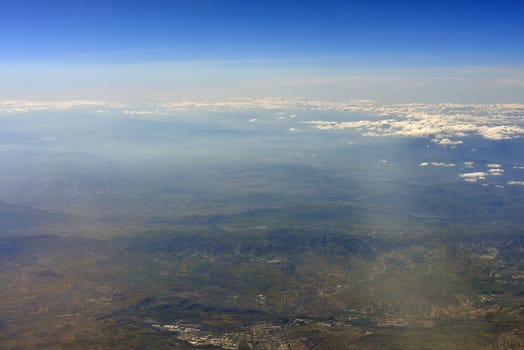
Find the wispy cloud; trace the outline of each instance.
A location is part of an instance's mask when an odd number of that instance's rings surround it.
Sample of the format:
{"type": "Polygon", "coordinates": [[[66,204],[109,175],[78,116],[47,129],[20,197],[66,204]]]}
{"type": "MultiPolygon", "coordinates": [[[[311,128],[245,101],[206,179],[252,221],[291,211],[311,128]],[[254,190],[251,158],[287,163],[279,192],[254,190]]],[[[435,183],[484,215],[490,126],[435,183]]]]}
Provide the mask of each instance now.
{"type": "Polygon", "coordinates": [[[418,165],[421,167],[433,166],[436,167],[454,167],[455,163],[434,162],[423,162],[418,165]]]}
{"type": "Polygon", "coordinates": [[[124,110],[123,113],[126,114],[139,116],[148,115],[154,115],[163,114],[163,113],[158,111],[140,110],[124,110]]]}
{"type": "Polygon", "coordinates": [[[524,186],[524,181],[508,181],[508,183],[506,184],[511,185],[515,185],[524,186]]]}

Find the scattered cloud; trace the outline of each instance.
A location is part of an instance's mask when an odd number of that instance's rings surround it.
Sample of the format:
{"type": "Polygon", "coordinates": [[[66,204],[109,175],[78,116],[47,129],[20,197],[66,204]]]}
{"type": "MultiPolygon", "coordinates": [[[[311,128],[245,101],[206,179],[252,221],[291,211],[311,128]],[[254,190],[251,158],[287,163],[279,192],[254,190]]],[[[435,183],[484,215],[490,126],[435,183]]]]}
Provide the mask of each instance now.
{"type": "Polygon", "coordinates": [[[316,128],[322,130],[335,130],[354,129],[359,131],[365,136],[375,137],[382,136],[413,137],[417,138],[432,137],[432,142],[446,146],[455,146],[463,143],[463,140],[456,139],[472,135],[478,135],[490,140],[506,140],[524,136],[524,104],[477,105],[443,104],[414,104],[386,105],[380,106],[368,104],[364,105],[342,105],[335,110],[366,112],[372,118],[355,121],[339,121],[319,120],[304,122],[316,128]]]}
{"type": "Polygon", "coordinates": [[[513,166],[513,170],[514,169],[524,170],[524,166],[513,166]]]}
{"type": "Polygon", "coordinates": [[[502,169],[502,165],[497,163],[489,163],[485,165],[487,166],[488,170],[489,175],[494,176],[502,176],[504,172],[504,169],[502,169]]]}
{"type": "Polygon", "coordinates": [[[258,120],[255,118],[251,118],[249,121],[252,123],[256,122],[258,120]]]}
{"type": "Polygon", "coordinates": [[[295,128],[292,127],[292,128],[287,129],[291,132],[300,132],[303,130],[295,128]]]}
{"type": "MultiPolygon", "coordinates": [[[[486,165],[488,171],[476,172],[465,173],[458,175],[463,179],[468,182],[475,182],[479,180],[485,180],[487,176],[501,176],[504,174],[504,170],[500,164],[496,163],[490,163],[486,165]]],[[[473,166],[473,162],[464,162],[465,165],[470,165],[465,167],[470,168],[473,166]]]]}
{"type": "Polygon", "coordinates": [[[473,168],[475,163],[471,161],[465,161],[464,163],[464,167],[467,168],[473,168]]]}

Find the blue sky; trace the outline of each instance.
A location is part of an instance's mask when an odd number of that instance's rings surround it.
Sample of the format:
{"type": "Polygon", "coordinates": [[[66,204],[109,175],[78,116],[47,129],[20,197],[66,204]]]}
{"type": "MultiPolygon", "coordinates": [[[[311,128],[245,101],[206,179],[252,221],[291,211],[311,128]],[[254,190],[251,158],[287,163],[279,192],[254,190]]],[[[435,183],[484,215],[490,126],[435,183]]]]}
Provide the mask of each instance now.
{"type": "MultiPolygon", "coordinates": [[[[254,85],[260,78],[288,76],[298,79],[321,79],[339,77],[391,76],[391,70],[399,71],[403,79],[431,79],[436,69],[450,69],[442,76],[447,77],[459,67],[475,67],[481,73],[472,80],[471,73],[467,74],[471,82],[481,79],[484,86],[486,74],[498,82],[512,80],[513,88],[522,89],[521,78],[524,53],[524,1],[440,1],[436,2],[352,1],[238,1],[216,0],[154,1],[96,1],[92,0],[46,1],[0,1],[0,74],[7,76],[0,88],[0,94],[10,91],[6,85],[18,81],[28,84],[33,76],[42,96],[47,79],[59,96],[60,90],[71,93],[66,77],[98,76],[102,79],[139,82],[150,75],[159,77],[157,86],[150,78],[148,84],[158,87],[158,94],[179,94],[186,79],[194,86],[189,95],[197,94],[199,78],[202,86],[220,85],[225,76],[254,85]],[[162,72],[167,68],[180,83],[175,90],[164,87],[162,72]],[[183,76],[189,68],[196,80],[183,76]],[[494,75],[494,70],[503,72],[500,76],[494,75]]],[[[96,88],[78,88],[77,96],[92,95],[96,88]]],[[[506,96],[511,87],[506,86],[504,92],[494,91],[494,96],[506,96]]],[[[24,95],[22,89],[14,87],[12,96],[24,95]]],[[[240,84],[232,94],[245,90],[240,84]]],[[[465,78],[462,72],[455,80],[465,78]]],[[[435,90],[446,90],[444,85],[435,90]]]]}

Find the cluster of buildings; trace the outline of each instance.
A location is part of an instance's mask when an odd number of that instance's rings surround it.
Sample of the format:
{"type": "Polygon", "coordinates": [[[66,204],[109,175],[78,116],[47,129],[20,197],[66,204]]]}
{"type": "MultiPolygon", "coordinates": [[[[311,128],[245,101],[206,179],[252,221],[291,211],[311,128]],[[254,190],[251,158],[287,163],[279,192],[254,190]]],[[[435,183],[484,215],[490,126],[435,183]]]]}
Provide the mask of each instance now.
{"type": "Polygon", "coordinates": [[[209,346],[214,346],[229,350],[236,350],[240,348],[240,344],[249,344],[248,347],[254,350],[295,350],[294,345],[289,341],[288,336],[283,326],[276,326],[269,323],[262,323],[251,326],[243,332],[227,332],[219,335],[202,330],[200,325],[194,324],[186,324],[178,323],[176,324],[168,324],[164,325],[154,324],[153,327],[166,331],[172,332],[177,339],[188,343],[194,346],[198,346],[202,347],[209,346]]]}
{"type": "Polygon", "coordinates": [[[238,343],[248,337],[240,333],[230,334],[229,332],[222,335],[215,335],[211,333],[202,331],[198,325],[167,324],[165,325],[153,325],[153,327],[163,329],[175,333],[176,338],[195,346],[216,346],[228,350],[238,350],[238,343]]]}
{"type": "Polygon", "coordinates": [[[260,323],[262,324],[255,325],[250,328],[253,338],[254,350],[288,350],[293,349],[293,345],[289,343],[289,340],[284,328],[280,326],[277,326],[266,323],[260,323]]]}

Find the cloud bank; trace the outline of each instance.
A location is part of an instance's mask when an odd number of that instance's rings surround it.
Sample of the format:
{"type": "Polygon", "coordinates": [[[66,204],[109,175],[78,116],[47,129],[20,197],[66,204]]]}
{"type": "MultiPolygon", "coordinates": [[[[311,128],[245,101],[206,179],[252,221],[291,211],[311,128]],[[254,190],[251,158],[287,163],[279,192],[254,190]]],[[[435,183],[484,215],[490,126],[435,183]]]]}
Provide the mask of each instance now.
{"type": "Polygon", "coordinates": [[[491,140],[506,140],[524,137],[524,104],[453,104],[449,103],[431,104],[404,104],[380,105],[368,100],[350,100],[346,102],[335,102],[296,98],[286,98],[269,97],[265,98],[241,98],[216,101],[156,101],[138,105],[81,100],[65,101],[20,101],[16,100],[0,101],[0,114],[11,114],[52,110],[92,109],[100,112],[113,111],[137,118],[141,117],[148,118],[156,116],[168,117],[182,111],[265,110],[276,111],[280,116],[290,115],[289,120],[297,124],[295,129],[300,129],[299,124],[307,124],[318,130],[340,130],[353,129],[368,137],[401,137],[428,138],[438,145],[454,147],[463,143],[462,138],[475,135],[491,140]],[[295,121],[297,111],[309,111],[323,114],[336,113],[361,114],[365,117],[359,120],[335,121],[327,119],[321,119],[305,121],[295,121]]]}

